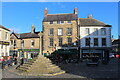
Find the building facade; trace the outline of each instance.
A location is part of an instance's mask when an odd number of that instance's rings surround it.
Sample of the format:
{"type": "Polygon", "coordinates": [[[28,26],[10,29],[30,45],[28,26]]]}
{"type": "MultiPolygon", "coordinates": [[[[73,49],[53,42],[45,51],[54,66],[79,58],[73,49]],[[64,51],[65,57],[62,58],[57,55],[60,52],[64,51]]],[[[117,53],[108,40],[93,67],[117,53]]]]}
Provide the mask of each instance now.
{"type": "Polygon", "coordinates": [[[73,13],[63,14],[48,14],[48,10],[46,8],[44,11],[44,18],[42,23],[43,29],[43,53],[51,53],[55,51],[55,50],[59,50],[61,49],[65,50],[66,49],[76,49],[78,48],[77,45],[78,47],[77,42],[77,38],[76,38],[78,35],[77,30],[78,26],[77,28],[78,21],[77,23],[78,19],[77,21],[78,17],[77,8],[75,8],[73,13]]]}
{"type": "Polygon", "coordinates": [[[1,25],[0,26],[0,57],[3,56],[9,56],[10,44],[10,30],[1,25]]]}
{"type": "Polygon", "coordinates": [[[119,48],[120,41],[119,43],[120,39],[114,39],[112,42],[112,53],[115,54],[120,53],[119,48]]]}
{"type": "Polygon", "coordinates": [[[79,23],[80,31],[80,44],[82,56],[83,58],[91,56],[89,55],[92,54],[95,56],[98,56],[102,58],[107,57],[109,57],[109,54],[111,50],[111,25],[108,25],[102,22],[95,19],[94,20],[90,14],[88,17],[89,18],[79,18],[80,25],[79,23]]]}
{"type": "Polygon", "coordinates": [[[10,55],[14,56],[12,57],[16,56],[20,58],[22,57],[26,59],[31,59],[35,57],[39,54],[40,48],[40,40],[39,33],[41,32],[35,32],[35,28],[33,24],[32,26],[32,28],[31,32],[27,33],[22,33],[18,34],[20,33],[15,33],[13,32],[10,37],[11,45],[10,52],[11,54],[10,55]]]}

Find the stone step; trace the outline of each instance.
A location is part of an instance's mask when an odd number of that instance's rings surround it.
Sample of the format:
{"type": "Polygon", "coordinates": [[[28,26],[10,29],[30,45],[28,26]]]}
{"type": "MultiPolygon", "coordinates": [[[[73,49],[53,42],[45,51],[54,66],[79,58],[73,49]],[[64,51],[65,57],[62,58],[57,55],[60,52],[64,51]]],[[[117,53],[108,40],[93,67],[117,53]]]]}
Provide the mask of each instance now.
{"type": "Polygon", "coordinates": [[[21,66],[31,67],[33,65],[29,64],[24,64],[21,66]]]}
{"type": "Polygon", "coordinates": [[[38,69],[56,69],[54,68],[58,69],[57,68],[61,69],[57,66],[46,66],[48,67],[44,66],[40,67],[41,66],[34,66],[30,68],[35,70],[36,69],[40,70],[38,69]]]}
{"type": "Polygon", "coordinates": [[[38,73],[52,73],[61,71],[61,69],[57,68],[52,68],[54,69],[50,68],[52,69],[44,68],[38,68],[36,69],[32,69],[28,70],[28,72],[32,72],[35,73],[33,72],[38,73]]]}
{"type": "Polygon", "coordinates": [[[19,67],[18,70],[19,70],[27,72],[29,69],[25,68],[23,68],[19,67]]]}

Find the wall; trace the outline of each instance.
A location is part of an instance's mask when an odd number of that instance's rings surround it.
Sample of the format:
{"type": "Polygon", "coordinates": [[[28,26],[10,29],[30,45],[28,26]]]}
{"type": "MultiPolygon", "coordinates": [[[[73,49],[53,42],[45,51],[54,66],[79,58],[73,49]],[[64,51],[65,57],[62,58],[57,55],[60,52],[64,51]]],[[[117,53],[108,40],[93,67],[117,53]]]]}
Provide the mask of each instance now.
{"type": "Polygon", "coordinates": [[[43,53],[44,53],[48,52],[46,51],[53,52],[53,47],[48,47],[49,45],[49,38],[52,37],[54,38],[54,46],[56,43],[56,48],[58,45],[58,37],[62,37],[63,39],[63,44],[67,44],[67,37],[72,37],[72,42],[74,42],[78,39],[76,39],[77,35],[77,25],[76,20],[70,21],[73,23],[70,24],[65,21],[64,24],[57,24],[57,21],[54,21],[54,24],[49,24],[49,22],[43,22],[43,50],[44,48],[43,53]],[[66,34],[67,28],[72,28],[72,36],[67,36],[66,34]],[[49,35],[49,30],[50,28],[54,28],[54,36],[49,36],[48,33],[49,35]],[[58,28],[63,28],[63,35],[62,36],[58,36],[58,28]]]}
{"type": "MultiPolygon", "coordinates": [[[[106,40],[107,44],[106,42],[107,46],[105,47],[111,47],[111,27],[107,27],[97,26],[99,27],[95,26],[88,26],[90,27],[86,26],[81,26],[80,29],[81,43],[81,47],[86,47],[85,44],[85,38],[88,37],[89,38],[90,36],[91,40],[91,43],[93,43],[93,38],[98,38],[99,42],[99,46],[97,47],[102,47],[101,40],[101,38],[106,38],[107,42],[106,40]],[[102,28],[106,28],[106,35],[102,36],[104,35],[101,35],[101,30],[100,29],[102,28]],[[85,32],[85,28],[90,28],[90,35],[86,35],[85,32]],[[98,35],[96,36],[92,33],[94,33],[93,29],[96,28],[98,28],[98,35]]],[[[91,47],[94,47],[92,44],[91,47]]]]}

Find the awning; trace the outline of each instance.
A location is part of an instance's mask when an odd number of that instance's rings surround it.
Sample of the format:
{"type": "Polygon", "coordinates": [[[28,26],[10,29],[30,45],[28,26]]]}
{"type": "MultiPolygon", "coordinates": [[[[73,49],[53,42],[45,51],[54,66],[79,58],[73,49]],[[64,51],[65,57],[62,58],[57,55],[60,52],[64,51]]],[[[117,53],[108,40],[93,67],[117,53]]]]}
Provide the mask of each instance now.
{"type": "Polygon", "coordinates": [[[39,52],[39,49],[18,49],[18,51],[30,52],[39,52]]]}

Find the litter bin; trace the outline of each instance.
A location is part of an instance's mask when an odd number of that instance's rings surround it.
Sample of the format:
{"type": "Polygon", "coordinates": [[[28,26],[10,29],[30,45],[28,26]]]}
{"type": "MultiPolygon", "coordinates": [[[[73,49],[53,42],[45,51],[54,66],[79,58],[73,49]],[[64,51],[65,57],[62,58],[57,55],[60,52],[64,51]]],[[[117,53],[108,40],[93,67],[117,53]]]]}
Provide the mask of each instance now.
{"type": "Polygon", "coordinates": [[[46,57],[47,55],[47,53],[43,53],[43,56],[46,57]]]}

